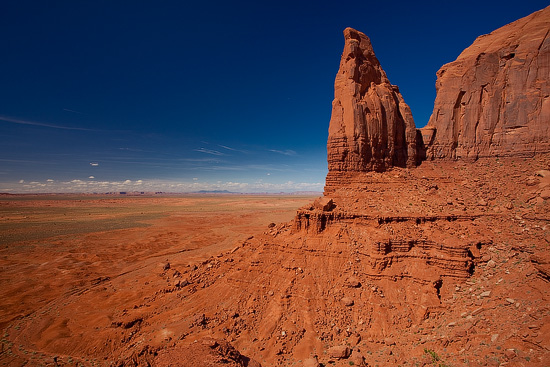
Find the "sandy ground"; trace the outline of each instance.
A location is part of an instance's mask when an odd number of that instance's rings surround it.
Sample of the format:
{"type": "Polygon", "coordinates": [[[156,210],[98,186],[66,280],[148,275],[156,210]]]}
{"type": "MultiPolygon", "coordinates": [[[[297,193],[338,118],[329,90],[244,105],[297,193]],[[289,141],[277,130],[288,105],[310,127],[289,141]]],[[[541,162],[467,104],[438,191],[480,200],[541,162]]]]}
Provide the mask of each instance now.
{"type": "MultiPolygon", "coordinates": [[[[267,229],[269,224],[290,221],[298,207],[312,201],[313,197],[289,196],[244,196],[238,195],[165,197],[77,196],[0,196],[0,328],[3,334],[0,364],[9,365],[24,364],[11,356],[18,347],[8,340],[9,329],[17,328],[17,323],[43,307],[55,304],[72,295],[85,293],[102,282],[127,274],[137,274],[144,269],[161,269],[169,263],[173,266],[180,267],[195,263],[226,250],[245,240],[252,234],[267,229]]],[[[52,362],[51,356],[41,353],[40,347],[28,352],[36,365],[52,362]]],[[[116,310],[129,307],[127,298],[113,300],[109,306],[116,310]]],[[[37,345],[45,346],[49,340],[46,334],[37,345]]],[[[56,339],[62,337],[57,329],[50,337],[56,339]]],[[[140,274],[135,279],[147,278],[147,274],[140,274]]],[[[92,303],[82,307],[95,307],[92,303]]]]}

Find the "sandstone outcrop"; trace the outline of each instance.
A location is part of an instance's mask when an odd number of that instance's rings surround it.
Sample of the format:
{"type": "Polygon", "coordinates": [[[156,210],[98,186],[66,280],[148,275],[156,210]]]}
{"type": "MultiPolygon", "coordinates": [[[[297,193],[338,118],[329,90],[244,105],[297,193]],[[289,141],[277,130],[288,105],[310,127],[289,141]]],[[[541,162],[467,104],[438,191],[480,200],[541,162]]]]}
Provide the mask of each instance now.
{"type": "MultiPolygon", "coordinates": [[[[550,153],[526,159],[515,155],[543,151],[548,102],[532,105],[528,102],[546,94],[548,73],[544,74],[544,60],[532,57],[530,71],[525,76],[515,65],[532,53],[520,51],[534,38],[513,32],[506,38],[524,40],[502,62],[498,44],[487,43],[480,60],[496,58],[498,66],[467,64],[468,57],[440,74],[439,102],[451,94],[451,114],[442,107],[432,124],[421,131],[432,157],[451,158],[511,154],[498,159],[478,159],[473,162],[436,159],[426,161],[414,169],[402,168],[416,165],[420,146],[409,110],[377,62],[368,38],[355,30],[345,29],[346,44],[335,86],[335,98],[329,133],[326,195],[299,209],[292,223],[271,224],[261,233],[199,254],[182,246],[183,239],[167,234],[160,250],[137,252],[144,260],[92,280],[75,284],[60,296],[11,320],[5,329],[0,364],[25,366],[30,356],[42,351],[44,365],[99,364],[169,366],[185,361],[185,366],[224,366],[259,367],[297,365],[316,367],[323,365],[389,366],[404,365],[453,365],[476,366],[498,365],[546,367],[550,356],[550,254],[548,250],[550,207],[550,153]],[[476,92],[474,80],[492,76],[498,81],[504,68],[507,72],[503,98],[496,82],[476,92]],[[473,142],[465,139],[475,115],[469,108],[477,102],[484,112],[473,142]],[[524,128],[510,129],[506,122],[512,112],[531,118],[524,128]],[[494,108],[499,114],[493,129],[480,134],[494,108]],[[446,85],[448,81],[467,83],[453,97],[446,85]],[[512,88],[523,75],[527,87],[524,96],[512,88]],[[164,248],[169,240],[182,248],[164,248]],[[511,107],[503,106],[512,92],[511,107]],[[467,66],[478,70],[472,77],[467,66]],[[533,131],[543,134],[540,140],[533,131]]],[[[25,262],[31,252],[42,261],[46,246],[41,239],[34,249],[25,243],[3,249],[5,268],[12,248],[23,248],[25,262]]],[[[95,272],[90,254],[72,253],[84,279],[95,272]]],[[[522,27],[530,33],[532,24],[546,23],[540,17],[548,11],[534,14],[522,27]]],[[[138,248],[154,241],[139,238],[138,248]]],[[[64,262],[60,262],[58,274],[65,274],[64,262]]],[[[541,43],[538,54],[548,45],[541,43]]],[[[74,242],[72,235],[62,241],[74,242]]]]}
{"type": "Polygon", "coordinates": [[[550,6],[496,30],[489,34],[478,37],[473,44],[462,52],[455,61],[445,65],[438,71],[436,84],[437,94],[432,115],[426,128],[422,129],[423,140],[428,147],[427,158],[474,158],[492,156],[529,155],[550,151],[550,6]]]}
{"type": "Polygon", "coordinates": [[[327,146],[329,171],[325,189],[330,192],[333,186],[341,184],[345,178],[361,172],[373,171],[383,171],[390,167],[397,166],[402,167],[415,165],[417,161],[417,133],[409,106],[404,101],[397,86],[391,85],[374,52],[369,38],[362,33],[348,27],[344,31],[345,45],[335,83],[335,97],[333,101],[327,146]]]}

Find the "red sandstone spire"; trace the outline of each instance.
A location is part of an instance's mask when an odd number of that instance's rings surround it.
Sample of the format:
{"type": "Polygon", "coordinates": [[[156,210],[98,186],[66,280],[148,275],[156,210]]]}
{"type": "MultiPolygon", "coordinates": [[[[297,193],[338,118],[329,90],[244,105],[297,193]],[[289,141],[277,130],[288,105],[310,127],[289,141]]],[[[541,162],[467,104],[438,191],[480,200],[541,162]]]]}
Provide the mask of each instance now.
{"type": "Polygon", "coordinates": [[[417,153],[416,130],[409,106],[405,103],[397,86],[392,86],[374,53],[369,38],[362,33],[350,28],[344,29],[345,45],[335,83],[335,91],[327,145],[329,173],[327,177],[327,190],[330,191],[340,184],[344,177],[367,171],[383,171],[394,166],[413,166],[417,161],[417,153]]]}

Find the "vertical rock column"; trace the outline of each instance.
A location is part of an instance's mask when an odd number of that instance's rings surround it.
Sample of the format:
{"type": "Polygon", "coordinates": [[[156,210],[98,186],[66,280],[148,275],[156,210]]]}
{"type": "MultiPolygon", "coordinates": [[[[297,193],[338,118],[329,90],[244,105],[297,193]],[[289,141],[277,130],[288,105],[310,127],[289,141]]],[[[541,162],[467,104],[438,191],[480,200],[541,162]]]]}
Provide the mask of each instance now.
{"type": "Polygon", "coordinates": [[[350,28],[344,29],[345,45],[335,83],[335,97],[333,102],[327,147],[329,173],[326,181],[325,192],[329,193],[345,183],[350,178],[367,171],[384,171],[393,166],[405,167],[415,165],[419,158],[417,143],[417,133],[409,106],[405,103],[397,86],[391,85],[374,52],[369,38],[362,33],[350,28]]]}

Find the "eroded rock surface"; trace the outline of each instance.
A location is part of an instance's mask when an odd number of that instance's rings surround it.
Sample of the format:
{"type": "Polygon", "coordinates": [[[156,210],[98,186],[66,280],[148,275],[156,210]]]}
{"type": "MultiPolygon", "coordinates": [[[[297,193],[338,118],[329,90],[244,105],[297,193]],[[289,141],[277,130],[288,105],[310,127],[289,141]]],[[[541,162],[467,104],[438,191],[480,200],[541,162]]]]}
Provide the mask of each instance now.
{"type": "MultiPolygon", "coordinates": [[[[262,367],[260,363],[243,355],[229,343],[223,340],[216,340],[212,338],[204,338],[188,343],[182,343],[174,347],[161,350],[157,354],[153,359],[152,365],[160,367],[179,366],[224,367],[262,367]]],[[[136,365],[148,365],[149,361],[136,359],[136,365]]]]}
{"type": "Polygon", "coordinates": [[[374,171],[383,171],[394,166],[413,166],[417,161],[417,149],[416,130],[409,106],[405,103],[397,86],[391,85],[374,52],[369,38],[362,33],[350,28],[344,29],[345,45],[335,83],[335,96],[332,107],[332,115],[329,128],[329,136],[327,145],[329,173],[327,177],[326,190],[330,191],[348,177],[360,172],[374,171]]]}
{"type": "MultiPolygon", "coordinates": [[[[274,225],[227,250],[193,261],[181,251],[165,254],[159,259],[81,286],[11,322],[5,329],[4,339],[9,352],[0,357],[10,365],[25,364],[32,352],[41,352],[45,359],[61,366],[77,363],[90,367],[104,361],[121,366],[150,365],[164,367],[186,360],[186,366],[225,365],[231,366],[342,365],[372,366],[419,365],[493,366],[546,366],[550,357],[550,255],[547,247],[550,242],[550,153],[524,159],[516,154],[539,151],[542,145],[530,127],[546,125],[533,123],[510,130],[505,123],[512,110],[542,122],[547,107],[529,104],[537,89],[510,101],[514,108],[492,107],[500,84],[487,84],[483,92],[471,88],[462,92],[451,122],[443,120],[444,113],[422,133],[431,141],[430,151],[434,157],[477,157],[476,162],[430,160],[413,169],[419,154],[413,121],[396,88],[390,85],[372,50],[368,38],[355,30],[345,29],[346,44],[336,83],[328,146],[329,171],[325,196],[299,209],[293,222],[274,225]],[[465,143],[472,116],[469,107],[477,99],[488,120],[494,108],[501,114],[490,133],[465,143]],[[457,142],[447,142],[448,123],[460,132],[457,142]],[[483,157],[507,151],[511,157],[483,157]]],[[[507,70],[508,86],[522,77],[545,93],[548,74],[541,74],[543,62],[534,57],[527,77],[513,66],[525,58],[522,48],[533,39],[529,36],[501,61],[501,54],[486,51],[480,59],[498,57],[499,70],[473,66],[481,79],[507,70]]],[[[439,76],[442,84],[446,77],[470,78],[467,56],[439,76]],[[461,62],[465,74],[456,74],[461,62]]],[[[532,16],[524,28],[542,24],[547,10],[532,16]]],[[[508,38],[524,39],[521,33],[511,32],[508,38]]],[[[444,99],[447,88],[440,87],[439,101],[444,99]]],[[[502,48],[489,42],[484,49],[502,48]]]]}
{"type": "Polygon", "coordinates": [[[438,71],[436,85],[437,93],[433,113],[426,128],[422,129],[425,142],[428,146],[428,158],[474,158],[492,156],[528,155],[550,151],[550,6],[539,11],[496,30],[487,35],[479,36],[472,45],[463,51],[455,61],[445,65],[438,71]]]}

